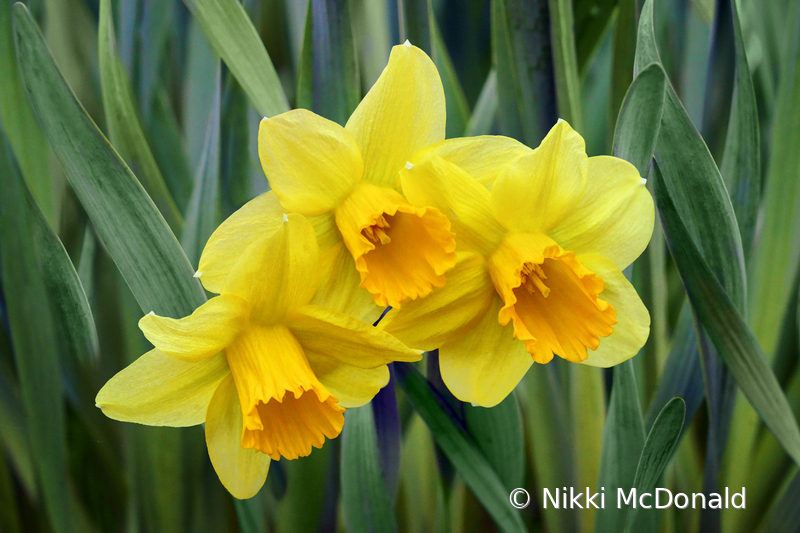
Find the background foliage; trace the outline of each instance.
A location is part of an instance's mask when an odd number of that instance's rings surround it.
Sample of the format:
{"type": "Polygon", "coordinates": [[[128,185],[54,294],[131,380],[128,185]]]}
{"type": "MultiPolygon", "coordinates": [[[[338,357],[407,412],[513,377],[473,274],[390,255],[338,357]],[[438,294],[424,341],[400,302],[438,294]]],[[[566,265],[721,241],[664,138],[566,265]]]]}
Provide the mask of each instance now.
{"type": "Polygon", "coordinates": [[[800,392],[798,294],[800,268],[800,3],[795,0],[385,0],[70,0],[30,0],[25,7],[4,2],[0,13],[0,531],[481,531],[800,531],[800,392]],[[273,462],[266,486],[250,501],[235,501],[223,490],[208,460],[202,428],[153,428],[109,421],[92,404],[102,383],[148,349],[135,323],[144,311],[183,317],[206,298],[192,274],[205,241],[219,222],[267,187],[255,150],[258,120],[301,106],[343,124],[386,64],[390,48],[407,38],[434,58],[446,92],[448,137],[502,133],[535,147],[560,116],[586,138],[588,155],[613,154],[631,161],[647,179],[661,216],[649,247],[628,272],[652,315],[651,337],[639,356],[608,371],[554,361],[533,367],[514,393],[492,410],[461,404],[445,390],[434,351],[420,365],[394,364],[392,381],[369,406],[348,411],[344,434],[303,460],[273,462]],[[616,488],[650,490],[658,485],[687,493],[747,490],[747,509],[630,511],[612,505],[616,488]],[[543,510],[541,488],[605,486],[606,510],[543,510]],[[521,512],[509,505],[509,491],[527,487],[533,503],[521,512]]]}

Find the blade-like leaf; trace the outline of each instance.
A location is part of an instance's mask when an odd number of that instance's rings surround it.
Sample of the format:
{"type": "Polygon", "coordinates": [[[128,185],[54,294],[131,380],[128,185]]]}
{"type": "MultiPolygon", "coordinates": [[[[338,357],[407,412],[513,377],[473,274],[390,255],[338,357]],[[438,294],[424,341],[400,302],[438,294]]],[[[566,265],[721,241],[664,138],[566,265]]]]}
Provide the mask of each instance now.
{"type": "Polygon", "coordinates": [[[767,533],[780,533],[795,530],[800,522],[800,507],[797,503],[800,499],[800,473],[797,473],[775,506],[770,513],[768,521],[763,531],[767,533]]]}
{"type": "MultiPolygon", "coordinates": [[[[636,494],[648,493],[652,494],[672,456],[682,432],[685,416],[685,404],[681,398],[674,398],[662,410],[647,437],[638,464],[633,485],[636,490],[636,494]]],[[[626,531],[632,531],[637,519],[639,508],[637,507],[628,512],[626,523],[626,531]]]]}
{"type": "Polygon", "coordinates": [[[309,109],[320,115],[343,125],[358,104],[360,97],[359,72],[355,54],[355,47],[348,2],[339,0],[313,0],[309,2],[298,77],[297,96],[297,106],[309,109]]]}
{"type": "Polygon", "coordinates": [[[550,28],[556,91],[559,116],[569,122],[573,128],[580,132],[584,132],[582,107],[576,50],[573,9],[573,2],[569,0],[549,0],[550,28]]]}
{"type": "Polygon", "coordinates": [[[657,164],[653,173],[657,201],[669,246],[697,318],[746,397],[772,433],[796,463],[800,465],[800,429],[784,394],[753,334],[701,255],[680,216],[661,175],[657,164]]]}
{"type": "Polygon", "coordinates": [[[574,5],[575,33],[575,44],[578,66],[582,73],[588,65],[594,52],[600,43],[607,27],[611,20],[618,2],[614,0],[575,0],[574,5]]]}
{"type": "Polygon", "coordinates": [[[547,0],[492,0],[491,7],[492,45],[497,76],[498,102],[498,116],[501,133],[524,142],[530,146],[537,146],[557,120],[555,86],[550,41],[550,27],[547,0]]]}
{"type": "MultiPolygon", "coordinates": [[[[603,435],[601,467],[597,486],[605,488],[608,495],[615,498],[618,489],[623,489],[627,495],[633,487],[639,458],[645,443],[645,429],[643,424],[641,407],[632,361],[627,361],[613,368],[613,380],[607,418],[603,435]]],[[[597,533],[614,533],[623,529],[625,522],[625,509],[620,509],[614,504],[597,511],[595,529],[597,533]]]]}
{"type": "Polygon", "coordinates": [[[101,0],[100,7],[98,38],[98,51],[103,101],[110,139],[125,159],[130,162],[148,193],[175,233],[180,235],[183,225],[183,219],[172,198],[144,135],[134,103],[128,79],[116,54],[116,46],[110,0],[101,0]]]}
{"type": "Polygon", "coordinates": [[[187,6],[200,25],[205,36],[242,86],[256,109],[262,116],[271,117],[289,110],[289,105],[277,74],[264,45],[259,35],[244,8],[237,0],[184,0],[187,6]]]}
{"type": "Polygon", "coordinates": [[[391,500],[396,501],[400,476],[400,462],[402,430],[398,409],[393,365],[389,365],[390,375],[390,381],[372,400],[373,413],[381,468],[391,500]]]}
{"type": "Polygon", "coordinates": [[[508,503],[510,489],[506,488],[480,451],[476,443],[468,434],[465,429],[455,422],[455,415],[416,368],[407,363],[395,363],[396,376],[399,384],[406,394],[412,406],[427,424],[436,442],[458,472],[461,477],[501,530],[508,531],[524,531],[525,529],[519,515],[508,503]]]}
{"type": "Polygon", "coordinates": [[[488,74],[480,93],[474,109],[467,125],[464,136],[472,136],[487,135],[491,133],[496,125],[497,119],[498,98],[497,89],[497,79],[496,70],[492,69],[488,74]]]}
{"type": "Polygon", "coordinates": [[[3,248],[0,257],[0,272],[7,309],[7,314],[26,418],[31,453],[49,522],[54,532],[69,532],[75,530],[75,516],[68,484],[68,470],[65,437],[65,425],[58,364],[58,348],[41,260],[22,177],[10,157],[10,150],[4,135],[0,134],[0,240],[3,248]]]}
{"type": "Polygon", "coordinates": [[[342,499],[345,522],[348,531],[359,532],[387,532],[398,531],[390,497],[381,470],[372,404],[368,404],[361,407],[347,410],[342,439],[341,476],[342,499]]]}
{"type": "Polygon", "coordinates": [[[165,316],[182,317],[192,312],[205,298],[198,281],[192,278],[193,271],[174,236],[135,177],[102,135],[73,94],[58,71],[35,23],[24,6],[16,4],[14,14],[17,48],[23,81],[35,113],[73,188],[101,238],[142,308],[165,316]]]}

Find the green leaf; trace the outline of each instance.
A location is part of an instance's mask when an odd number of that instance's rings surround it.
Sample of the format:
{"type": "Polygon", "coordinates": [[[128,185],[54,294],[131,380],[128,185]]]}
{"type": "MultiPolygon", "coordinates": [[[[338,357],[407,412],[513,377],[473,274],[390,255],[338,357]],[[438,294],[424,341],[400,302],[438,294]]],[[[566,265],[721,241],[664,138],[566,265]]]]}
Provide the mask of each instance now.
{"type": "Polygon", "coordinates": [[[189,314],[206,299],[175,237],[136,178],[107,141],[72,93],[57,69],[36,25],[24,6],[18,4],[13,8],[18,54],[23,81],[35,113],[75,192],[105,245],[143,310],[152,310],[163,316],[181,317],[189,314]]]}
{"type": "Polygon", "coordinates": [[[110,0],[100,0],[100,8],[98,38],[98,49],[100,78],[109,136],[112,142],[126,160],[130,162],[140,177],[146,190],[175,233],[180,235],[183,225],[183,219],[172,198],[144,135],[134,103],[128,79],[116,54],[116,46],[110,0]]]}
{"type": "Polygon", "coordinates": [[[214,49],[223,60],[242,86],[256,109],[262,116],[271,117],[289,110],[289,105],[274,66],[258,33],[242,5],[236,0],[184,0],[187,6],[200,25],[204,34],[214,49]]]}
{"type": "Polygon", "coordinates": [[[449,53],[431,8],[430,15],[431,24],[432,58],[440,74],[444,90],[446,103],[446,138],[452,138],[461,136],[465,130],[470,116],[469,106],[449,53]]]}
{"type": "Polygon", "coordinates": [[[324,117],[344,125],[360,101],[360,86],[358,65],[355,54],[355,46],[348,3],[334,0],[311,0],[308,5],[302,51],[298,77],[297,98],[297,107],[307,108],[324,117]]]}
{"type": "Polygon", "coordinates": [[[559,116],[568,122],[579,132],[584,132],[582,105],[576,51],[573,9],[572,0],[549,0],[550,29],[556,92],[559,116]]]}
{"type": "Polygon", "coordinates": [[[9,134],[9,141],[30,190],[51,226],[55,227],[56,219],[56,208],[52,181],[49,168],[50,150],[45,137],[37,123],[23,89],[14,48],[10,3],[6,3],[0,10],[0,70],[3,74],[0,78],[0,117],[3,129],[9,134]]]}
{"type": "Polygon", "coordinates": [[[389,532],[398,531],[392,503],[381,470],[378,452],[378,443],[373,414],[372,405],[368,404],[361,407],[347,410],[342,438],[341,473],[342,503],[347,530],[357,533],[366,532],[389,532]]]}
{"type": "Polygon", "coordinates": [[[653,172],[657,201],[669,246],[697,318],[746,397],[775,437],[796,463],[800,465],[800,429],[789,404],[761,348],[728,295],[717,280],[699,251],[683,222],[661,175],[657,164],[653,172]]]}
{"type": "MultiPolygon", "coordinates": [[[[673,398],[662,410],[647,437],[640,457],[633,484],[637,495],[644,493],[653,493],[664,471],[672,456],[681,435],[685,417],[685,404],[681,398],[673,398]]],[[[628,511],[626,523],[626,531],[631,531],[641,513],[638,507],[628,511]]]]}
{"type": "Polygon", "coordinates": [[[4,135],[0,135],[0,239],[3,253],[0,257],[0,270],[15,358],[28,430],[30,449],[49,522],[54,532],[69,532],[75,529],[75,516],[69,489],[64,417],[58,363],[58,348],[42,266],[23,180],[12,161],[4,135]]]}
{"type": "Polygon", "coordinates": [[[547,0],[491,0],[491,15],[492,47],[497,75],[498,101],[498,116],[501,133],[519,140],[530,146],[537,146],[557,120],[555,84],[553,74],[547,0]]]}
{"type": "Polygon", "coordinates": [[[603,37],[617,6],[617,0],[575,0],[574,4],[575,36],[575,46],[579,71],[584,72],[603,37]]]}
{"type": "Polygon", "coordinates": [[[800,521],[800,507],[797,503],[800,499],[800,473],[797,473],[783,494],[769,514],[769,520],[763,530],[766,533],[779,533],[793,530],[800,521]]]}
{"type": "Polygon", "coordinates": [[[432,434],[435,441],[455,468],[461,477],[501,530],[506,531],[525,531],[521,518],[515,509],[511,507],[508,501],[510,490],[504,486],[497,474],[479,450],[477,445],[464,428],[457,423],[450,408],[436,393],[419,371],[408,363],[395,363],[395,368],[397,380],[415,411],[422,417],[432,434]]]}
{"type": "Polygon", "coordinates": [[[495,126],[497,119],[498,98],[497,89],[497,79],[496,70],[492,69],[488,74],[480,93],[474,109],[467,125],[464,136],[473,136],[486,135],[490,134],[495,126]]]}
{"type": "MultiPolygon", "coordinates": [[[[5,428],[0,434],[0,439],[23,489],[31,499],[36,499],[38,494],[25,414],[18,384],[11,377],[11,369],[4,366],[0,372],[0,427],[5,428]]],[[[8,356],[11,357],[11,347],[9,341],[8,350],[8,356]]]]}
{"type": "Polygon", "coordinates": [[[615,128],[613,151],[614,156],[624,159],[634,165],[641,176],[647,177],[659,134],[665,98],[666,75],[660,64],[652,63],[640,71],[631,84],[621,105],[615,128]]]}
{"type": "MultiPolygon", "coordinates": [[[[636,46],[636,0],[620,0],[614,28],[613,40],[611,104],[612,115],[617,114],[633,77],[633,71],[636,46]]],[[[580,40],[578,46],[580,47],[580,40]]]]}
{"type": "Polygon", "coordinates": [[[522,416],[516,395],[513,391],[499,404],[492,408],[486,408],[464,404],[464,416],[467,428],[481,451],[496,473],[505,487],[514,488],[521,487],[524,480],[525,465],[524,446],[524,436],[522,416]]]}
{"type": "MultiPolygon", "coordinates": [[[[731,202],[716,164],[672,87],[668,83],[661,124],[655,155],[680,214],[690,233],[695,239],[710,267],[740,310],[744,309],[746,294],[744,263],[740,234],[731,202]]],[[[635,67],[637,73],[651,63],[660,61],[656,46],[653,22],[653,0],[646,0],[640,18],[635,67]]]]}
{"type": "MultiPolygon", "coordinates": [[[[639,459],[645,443],[645,430],[642,418],[642,410],[632,362],[629,360],[613,368],[613,380],[607,418],[603,434],[601,467],[597,486],[605,488],[610,498],[615,498],[618,489],[623,489],[626,494],[633,488],[639,459]]],[[[623,529],[625,522],[625,509],[620,509],[615,505],[609,505],[598,511],[596,516],[595,529],[596,533],[614,533],[623,529]]]]}
{"type": "Polygon", "coordinates": [[[219,224],[219,205],[220,135],[221,74],[218,69],[216,76],[216,92],[208,119],[205,146],[199,164],[192,193],[187,210],[186,223],[181,239],[182,246],[191,264],[198,264],[203,249],[210,236],[219,224]]]}

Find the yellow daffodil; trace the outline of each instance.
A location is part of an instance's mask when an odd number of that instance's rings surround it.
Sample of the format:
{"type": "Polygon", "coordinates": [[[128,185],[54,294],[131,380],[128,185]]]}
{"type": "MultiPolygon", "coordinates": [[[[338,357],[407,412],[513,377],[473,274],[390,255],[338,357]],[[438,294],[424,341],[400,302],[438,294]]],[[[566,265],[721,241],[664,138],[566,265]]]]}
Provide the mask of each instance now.
{"type": "Polygon", "coordinates": [[[483,406],[495,406],[512,391],[533,362],[546,363],[556,355],[573,362],[602,367],[612,366],[635,355],[648,338],[650,315],[621,271],[639,256],[649,242],[654,226],[654,203],[635,167],[621,159],[603,156],[587,158],[583,139],[563,121],[557,123],[535,151],[502,136],[447,140],[418,153],[400,174],[404,193],[413,204],[433,206],[449,216],[458,241],[458,263],[448,275],[448,285],[387,315],[382,326],[409,345],[427,350],[440,348],[441,373],[445,383],[459,399],[483,406]]]}
{"type": "MultiPolygon", "coordinates": [[[[336,438],[342,429],[344,408],[366,404],[389,379],[386,363],[396,360],[419,360],[420,352],[408,349],[387,333],[344,314],[312,304],[319,282],[319,251],[313,227],[302,215],[290,214],[272,232],[253,239],[232,264],[218,263],[208,271],[206,287],[219,293],[186,318],[174,319],[150,314],[141,319],[139,326],[155,348],[109,380],[98,394],[96,404],[111,418],[151,425],[188,426],[205,422],[206,439],[212,464],[225,487],[237,498],[251,498],[263,485],[271,459],[304,457],[328,438],[336,438]]],[[[227,245],[224,227],[207,245],[203,253],[219,255],[227,245]]]]}
{"type": "Polygon", "coordinates": [[[267,178],[284,211],[319,217],[318,231],[332,238],[328,248],[333,247],[330,275],[341,286],[355,284],[367,289],[379,306],[399,306],[404,300],[421,298],[445,284],[445,272],[455,264],[455,242],[447,217],[432,207],[411,205],[398,191],[399,171],[415,152],[445,138],[445,105],[443,88],[434,64],[424,52],[407,43],[393,48],[387,67],[343,127],[306,110],[298,109],[261,121],[258,143],[260,159],[267,178]],[[340,254],[348,252],[352,259],[345,262],[340,254]]]}

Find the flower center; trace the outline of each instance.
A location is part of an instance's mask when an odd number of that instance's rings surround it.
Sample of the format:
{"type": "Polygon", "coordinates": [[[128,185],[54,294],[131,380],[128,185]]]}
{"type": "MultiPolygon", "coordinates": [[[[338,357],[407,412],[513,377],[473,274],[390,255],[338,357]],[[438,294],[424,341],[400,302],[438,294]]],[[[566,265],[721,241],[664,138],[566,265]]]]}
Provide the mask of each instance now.
{"type": "Polygon", "coordinates": [[[444,273],[455,265],[456,260],[454,235],[450,230],[450,222],[438,210],[431,208],[418,208],[410,204],[395,190],[362,182],[336,210],[335,218],[344,242],[353,257],[361,278],[361,286],[369,291],[378,305],[398,307],[404,300],[427,296],[435,287],[442,287],[445,281],[444,273]]]}
{"type": "Polygon", "coordinates": [[[610,335],[616,322],[616,310],[607,302],[599,298],[604,288],[603,280],[581,264],[572,252],[565,251],[546,235],[510,234],[490,258],[490,271],[495,287],[505,303],[497,318],[502,326],[513,320],[515,337],[524,341],[528,351],[536,362],[547,363],[556,355],[574,362],[586,360],[588,349],[597,350],[602,338],[610,335]]]}
{"type": "Polygon", "coordinates": [[[225,351],[238,393],[243,414],[242,448],[254,448],[276,460],[281,458],[292,459],[309,455],[313,447],[321,448],[326,437],[332,439],[340,434],[344,421],[343,408],[338,405],[338,401],[316,378],[300,345],[285,325],[265,326],[250,324],[225,351]]]}

